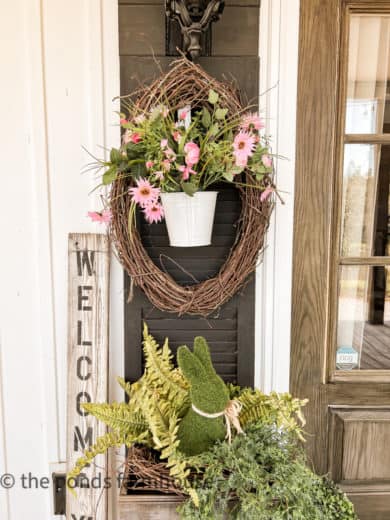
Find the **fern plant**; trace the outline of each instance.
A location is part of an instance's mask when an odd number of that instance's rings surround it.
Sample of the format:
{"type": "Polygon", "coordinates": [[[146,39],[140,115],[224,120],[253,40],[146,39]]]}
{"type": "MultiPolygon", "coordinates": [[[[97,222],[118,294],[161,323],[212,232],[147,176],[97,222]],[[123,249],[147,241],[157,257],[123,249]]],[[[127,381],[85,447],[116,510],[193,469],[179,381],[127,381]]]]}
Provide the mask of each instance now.
{"type": "Polygon", "coordinates": [[[185,456],[178,450],[179,444],[177,433],[180,419],[187,410],[189,406],[188,384],[178,369],[174,367],[172,360],[173,356],[166,340],[161,348],[150,334],[145,323],[143,334],[143,346],[145,358],[145,370],[143,376],[136,382],[132,384],[125,382],[122,378],[118,378],[119,383],[126,393],[129,399],[127,403],[86,403],[82,406],[87,412],[106,424],[111,431],[103,436],[98,438],[94,445],[85,451],[84,456],[78,459],[72,471],[68,473],[67,480],[76,479],[83,469],[92,462],[96,455],[104,453],[111,447],[118,447],[122,445],[129,447],[134,444],[140,444],[160,451],[160,459],[166,459],[171,476],[177,480],[185,491],[197,502],[197,496],[190,486],[187,478],[189,471],[186,467],[185,456]]]}
{"type": "MultiPolygon", "coordinates": [[[[72,471],[68,473],[68,481],[75,479],[87,465],[91,463],[96,455],[104,453],[111,447],[130,446],[137,444],[159,451],[161,460],[165,460],[171,475],[191,498],[194,505],[198,504],[198,494],[188,480],[191,465],[190,458],[180,451],[180,442],[178,438],[179,424],[191,405],[189,384],[179,368],[174,367],[173,358],[167,338],[161,348],[149,332],[145,323],[143,333],[143,348],[145,359],[145,372],[139,380],[131,384],[118,377],[118,382],[128,396],[128,402],[118,403],[86,403],[82,405],[86,411],[107,425],[109,432],[98,439],[78,460],[72,471]]],[[[302,438],[301,427],[305,423],[300,409],[306,402],[291,398],[289,394],[280,394],[273,393],[267,396],[258,390],[245,389],[227,384],[231,399],[238,399],[242,406],[240,421],[244,428],[253,423],[261,422],[271,424],[294,433],[302,438]]]]}

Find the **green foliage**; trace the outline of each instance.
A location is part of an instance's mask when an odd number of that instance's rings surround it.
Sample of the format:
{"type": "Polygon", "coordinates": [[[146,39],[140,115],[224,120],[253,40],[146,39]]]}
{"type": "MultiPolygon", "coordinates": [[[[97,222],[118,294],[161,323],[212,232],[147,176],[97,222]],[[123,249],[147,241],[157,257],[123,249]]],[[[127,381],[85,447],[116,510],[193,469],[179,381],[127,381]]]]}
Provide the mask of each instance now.
{"type": "MultiPolygon", "coordinates": [[[[209,348],[205,339],[197,336],[194,341],[193,353],[185,346],[179,347],[177,356],[179,366],[190,385],[190,395],[192,404],[198,409],[208,414],[218,413],[224,410],[229,400],[229,392],[224,382],[216,373],[211,360],[209,348]]],[[[194,455],[207,450],[218,440],[222,440],[227,435],[223,417],[211,418],[201,416],[190,407],[179,427],[178,434],[180,441],[180,450],[189,455],[194,455]]]]}
{"type": "Polygon", "coordinates": [[[246,520],[357,520],[352,505],[345,496],[335,485],[325,478],[316,476],[306,465],[302,449],[298,447],[296,437],[285,430],[278,430],[274,426],[256,422],[247,427],[246,436],[236,436],[231,446],[221,441],[210,450],[192,458],[189,463],[197,474],[194,484],[199,500],[198,508],[189,499],[180,508],[180,518],[187,520],[220,520],[224,518],[246,520]]]}
{"type": "Polygon", "coordinates": [[[85,403],[83,407],[85,411],[93,415],[99,420],[103,422],[112,429],[117,431],[119,434],[123,434],[129,437],[131,436],[139,442],[140,437],[144,435],[147,431],[148,425],[141,411],[131,402],[129,403],[117,403],[115,402],[111,404],[105,403],[85,403]]]}
{"type": "Polygon", "coordinates": [[[294,432],[303,441],[301,426],[304,426],[305,422],[301,409],[307,402],[307,400],[301,400],[294,398],[289,393],[279,394],[273,391],[267,396],[259,390],[255,390],[246,388],[241,391],[232,390],[237,394],[236,396],[242,405],[242,409],[240,413],[240,422],[244,429],[247,424],[260,421],[269,424],[274,424],[288,431],[294,432]]]}
{"type": "Polygon", "coordinates": [[[213,105],[217,103],[219,99],[219,97],[218,93],[211,89],[209,93],[208,100],[213,105]]]}
{"type": "Polygon", "coordinates": [[[78,459],[75,466],[67,475],[67,484],[69,489],[74,491],[77,478],[85,467],[91,463],[97,455],[106,453],[109,448],[114,447],[119,447],[124,444],[130,446],[132,443],[125,434],[121,434],[115,431],[106,434],[98,438],[94,444],[90,448],[85,451],[83,456],[78,459]]]}
{"type": "Polygon", "coordinates": [[[202,110],[202,124],[207,130],[211,125],[211,115],[209,111],[205,106],[202,110]]]}
{"type": "Polygon", "coordinates": [[[181,373],[172,363],[172,354],[169,348],[167,339],[161,348],[149,333],[145,324],[144,331],[144,337],[145,371],[141,379],[133,384],[127,383],[122,379],[117,380],[129,397],[129,403],[88,403],[83,405],[85,410],[107,425],[111,431],[96,441],[95,445],[88,449],[77,462],[75,467],[68,475],[68,480],[79,475],[83,468],[92,461],[97,454],[106,452],[109,448],[124,444],[128,446],[137,443],[159,450],[161,459],[166,459],[171,475],[179,481],[182,487],[186,489],[195,502],[197,498],[195,493],[191,490],[187,479],[188,473],[185,460],[182,453],[178,451],[179,442],[177,435],[180,418],[187,410],[189,406],[188,385],[181,373]]]}
{"type": "Polygon", "coordinates": [[[128,396],[127,403],[88,403],[83,405],[85,410],[108,426],[109,432],[97,440],[76,463],[75,467],[68,475],[68,481],[77,477],[86,465],[90,464],[96,455],[103,453],[113,446],[140,444],[159,451],[161,459],[166,461],[171,474],[191,499],[182,506],[183,518],[217,519],[221,517],[217,509],[224,510],[232,492],[239,501],[229,518],[266,520],[289,519],[340,519],[351,520],[355,518],[349,503],[331,482],[315,476],[306,466],[301,452],[297,445],[297,436],[302,438],[301,426],[304,422],[300,409],[305,403],[286,394],[264,394],[259,391],[224,383],[215,372],[206,340],[201,337],[195,338],[193,353],[186,347],[180,347],[178,353],[179,369],[174,366],[172,353],[166,340],[161,348],[148,331],[145,324],[143,346],[145,358],[145,372],[139,380],[131,384],[119,378],[118,382],[128,396]],[[223,418],[204,418],[192,410],[191,403],[204,412],[209,413],[221,412],[232,398],[242,403],[240,422],[247,435],[234,437],[232,446],[223,441],[226,431],[223,418]],[[189,475],[193,470],[199,473],[194,484],[190,484],[189,475]]]}
{"type": "Polygon", "coordinates": [[[189,181],[187,182],[181,182],[180,185],[183,191],[184,192],[188,195],[192,197],[196,192],[198,190],[197,186],[193,183],[189,181]]]}
{"type": "Polygon", "coordinates": [[[228,109],[219,108],[215,111],[215,115],[216,119],[221,120],[223,120],[226,116],[228,112],[228,109]]]}

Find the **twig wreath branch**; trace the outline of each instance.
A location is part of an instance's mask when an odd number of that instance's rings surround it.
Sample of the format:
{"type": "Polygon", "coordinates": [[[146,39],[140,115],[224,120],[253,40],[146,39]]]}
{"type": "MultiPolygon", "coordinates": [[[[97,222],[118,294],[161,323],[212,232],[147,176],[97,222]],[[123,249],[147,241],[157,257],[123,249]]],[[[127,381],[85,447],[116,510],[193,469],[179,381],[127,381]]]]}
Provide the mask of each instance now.
{"type": "MultiPolygon", "coordinates": [[[[262,191],[255,187],[257,181],[245,170],[242,184],[239,188],[242,206],[235,241],[225,262],[216,276],[194,285],[181,286],[172,277],[154,264],[143,245],[133,219],[129,219],[131,200],[128,192],[131,181],[128,177],[120,176],[114,181],[110,194],[110,206],[112,214],[110,233],[117,250],[119,259],[131,278],[133,283],[143,291],[154,306],[161,310],[179,314],[186,314],[206,316],[216,310],[235,295],[244,285],[248,277],[255,269],[258,262],[259,254],[263,250],[265,237],[274,203],[271,197],[261,199],[262,191]]],[[[178,108],[187,105],[194,107],[207,106],[210,89],[218,93],[224,105],[233,114],[242,114],[245,110],[240,101],[238,93],[231,85],[220,82],[210,76],[199,66],[189,61],[184,57],[175,62],[168,72],[162,75],[149,86],[142,88],[135,93],[135,106],[141,111],[148,111],[160,103],[168,101],[170,106],[178,108]]],[[[274,189],[272,175],[266,175],[262,181],[263,190],[268,187],[274,189]]]]}

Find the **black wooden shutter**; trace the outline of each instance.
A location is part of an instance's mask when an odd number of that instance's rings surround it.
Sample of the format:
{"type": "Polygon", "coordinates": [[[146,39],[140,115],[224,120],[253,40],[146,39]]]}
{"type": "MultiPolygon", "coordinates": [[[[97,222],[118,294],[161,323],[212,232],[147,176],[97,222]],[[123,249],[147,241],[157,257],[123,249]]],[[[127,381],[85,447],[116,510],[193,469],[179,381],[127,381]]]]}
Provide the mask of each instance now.
{"type": "MultiPolygon", "coordinates": [[[[210,344],[213,361],[218,372],[225,380],[244,385],[254,385],[254,342],[255,282],[252,274],[243,290],[222,307],[206,318],[185,315],[180,317],[154,308],[142,292],[136,289],[132,301],[127,304],[125,295],[125,376],[130,382],[140,377],[143,369],[142,348],[142,322],[146,321],[152,334],[161,342],[168,336],[173,352],[182,344],[192,345],[193,338],[197,335],[204,335],[210,344]]],[[[237,190],[223,184],[219,189],[212,243],[210,247],[192,248],[173,248],[169,246],[165,223],[149,225],[140,218],[140,230],[144,245],[155,263],[174,277],[179,283],[188,284],[215,276],[226,257],[235,238],[240,211],[240,202],[237,190]]],[[[154,59],[157,59],[161,68],[166,69],[173,58],[169,56],[174,48],[170,38],[177,42],[179,38],[177,30],[166,23],[163,3],[144,0],[120,0],[119,12],[120,44],[121,94],[127,94],[138,87],[140,81],[149,81],[159,73],[154,59]],[[151,57],[152,46],[156,58],[151,57]]],[[[211,48],[211,56],[202,57],[198,62],[211,74],[220,79],[236,79],[242,91],[250,102],[257,101],[259,64],[257,53],[258,45],[258,23],[259,7],[258,0],[232,0],[227,2],[221,19],[204,39],[206,51],[211,48]]],[[[128,275],[125,274],[126,294],[130,286],[128,275]]]]}

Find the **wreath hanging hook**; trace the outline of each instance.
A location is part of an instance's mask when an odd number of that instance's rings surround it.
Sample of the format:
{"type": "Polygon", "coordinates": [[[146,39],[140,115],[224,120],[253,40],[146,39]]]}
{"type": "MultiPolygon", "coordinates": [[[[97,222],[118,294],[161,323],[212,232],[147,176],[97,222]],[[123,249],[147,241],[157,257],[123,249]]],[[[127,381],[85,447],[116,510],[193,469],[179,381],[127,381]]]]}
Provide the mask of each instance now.
{"type": "Polygon", "coordinates": [[[201,54],[201,37],[202,33],[206,32],[212,22],[218,21],[224,9],[224,0],[166,0],[165,5],[167,18],[178,21],[183,37],[183,50],[194,62],[201,54]]]}

